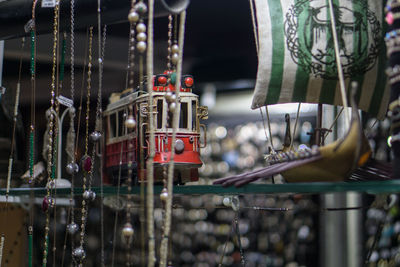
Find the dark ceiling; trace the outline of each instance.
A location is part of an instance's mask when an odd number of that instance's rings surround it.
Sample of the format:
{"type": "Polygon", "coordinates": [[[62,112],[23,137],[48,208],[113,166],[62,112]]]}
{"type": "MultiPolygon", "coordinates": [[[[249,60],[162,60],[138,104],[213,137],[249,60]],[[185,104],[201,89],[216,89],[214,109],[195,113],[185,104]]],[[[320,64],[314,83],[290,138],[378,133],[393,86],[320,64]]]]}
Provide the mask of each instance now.
{"type": "MultiPolygon", "coordinates": [[[[201,1],[197,0],[190,3],[187,13],[184,54],[184,72],[194,75],[197,86],[197,92],[201,91],[201,85],[210,82],[219,82],[221,89],[228,89],[223,86],[226,82],[244,79],[254,80],[256,76],[257,62],[250,11],[249,2],[244,0],[238,1],[221,0],[217,1],[207,0],[201,1]]],[[[129,26],[127,22],[108,26],[107,33],[106,51],[104,65],[103,93],[105,100],[110,93],[122,91],[125,86],[129,26]]],[[[27,44],[22,55],[20,51],[21,42],[19,38],[5,41],[5,53],[3,79],[3,84],[10,89],[15,88],[17,80],[19,57],[23,57],[21,106],[30,105],[29,44],[27,44]]],[[[50,98],[52,35],[48,34],[38,35],[37,42],[37,88],[36,105],[45,107],[49,105],[50,98]]],[[[166,68],[167,35],[167,17],[155,18],[154,25],[155,50],[154,63],[155,73],[160,73],[166,68]]],[[[86,44],[86,33],[85,29],[76,31],[75,60],[76,82],[75,86],[78,98],[81,85],[81,80],[86,44]]],[[[66,60],[66,76],[63,86],[62,94],[69,96],[70,81],[69,76],[69,60],[66,60]]],[[[97,91],[97,76],[94,72],[93,85],[97,91]]],[[[69,38],[67,44],[67,58],[69,58],[69,38]]],[[[128,14],[130,1],[126,1],[128,14]]]]}

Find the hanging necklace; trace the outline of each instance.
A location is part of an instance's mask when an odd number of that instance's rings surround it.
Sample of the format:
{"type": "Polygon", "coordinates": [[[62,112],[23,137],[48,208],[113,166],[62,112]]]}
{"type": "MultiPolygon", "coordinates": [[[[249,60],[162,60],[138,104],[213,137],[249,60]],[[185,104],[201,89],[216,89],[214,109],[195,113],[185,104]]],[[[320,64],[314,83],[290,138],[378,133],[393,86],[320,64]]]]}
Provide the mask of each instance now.
{"type": "MultiPolygon", "coordinates": [[[[82,79],[80,91],[80,98],[78,112],[78,116],[77,129],[75,143],[74,155],[75,161],[73,165],[70,165],[75,173],[75,174],[79,172],[79,167],[76,163],[77,155],[79,144],[80,129],[83,101],[83,91],[85,84],[85,78],[87,61],[89,41],[89,28],[87,28],[86,33],[86,38],[85,45],[86,43],[84,61],[82,73],[82,79]]],[[[71,194],[70,198],[71,214],[71,222],[69,225],[68,231],[71,236],[71,250],[73,253],[75,246],[73,235],[79,230],[79,226],[75,223],[74,216],[74,190],[73,192],[74,187],[71,182],[71,194]]]]}
{"type": "MultiPolygon", "coordinates": [[[[167,215],[166,217],[167,210],[168,188],[168,178],[167,165],[163,165],[163,188],[160,195],[160,198],[163,204],[164,221],[162,239],[160,249],[160,266],[164,266],[166,265],[168,246],[168,236],[167,215]]],[[[171,13],[168,17],[168,31],[167,66],[167,70],[171,76],[173,71],[173,66],[171,60],[172,53],[173,17],[171,13]]],[[[173,93],[169,91],[165,96],[167,103],[167,107],[170,112],[166,112],[167,117],[166,120],[168,124],[171,121],[173,125],[168,125],[167,124],[167,128],[173,128],[174,124],[173,124],[175,116],[174,109],[176,109],[176,103],[172,100],[176,98],[176,93],[173,98],[173,93]],[[170,114],[172,114],[172,118],[170,118],[170,114]]],[[[171,141],[171,152],[174,151],[174,141],[171,141]]],[[[174,36],[175,41],[177,36],[174,36]]],[[[175,91],[178,92],[177,88],[175,91]]]]}
{"type": "MultiPolygon", "coordinates": [[[[98,106],[99,113],[98,116],[99,123],[98,127],[102,130],[101,122],[102,116],[101,104],[102,98],[101,94],[102,92],[103,70],[104,58],[105,54],[106,34],[107,25],[104,25],[103,34],[102,45],[100,40],[101,32],[101,4],[100,0],[98,0],[98,50],[99,56],[98,60],[99,66],[99,81],[98,106]]],[[[101,237],[101,267],[105,267],[104,239],[104,205],[103,200],[104,202],[103,179],[103,156],[100,159],[100,203],[101,237]]]]}
{"type": "Polygon", "coordinates": [[[31,62],[31,67],[30,71],[31,77],[31,93],[32,91],[31,100],[31,117],[30,138],[29,161],[29,170],[30,200],[29,222],[28,231],[28,266],[31,267],[33,266],[33,215],[34,208],[33,205],[33,189],[32,191],[34,180],[33,181],[34,165],[34,142],[35,108],[35,94],[36,82],[35,78],[36,66],[36,42],[35,19],[35,12],[37,1],[38,0],[34,0],[32,7],[32,19],[30,25],[31,56],[30,58],[31,62]]]}
{"type": "Polygon", "coordinates": [[[57,182],[61,177],[61,164],[59,156],[62,148],[61,141],[61,135],[58,134],[62,131],[62,120],[60,116],[60,104],[59,97],[61,94],[62,87],[64,75],[64,67],[66,44],[66,34],[64,31],[63,38],[61,44],[61,60],[59,54],[59,38],[60,40],[59,31],[59,22],[58,20],[57,39],[57,51],[56,60],[57,64],[56,71],[56,96],[55,109],[56,122],[54,126],[53,149],[52,165],[53,169],[52,172],[52,176],[51,187],[53,191],[52,196],[52,202],[54,218],[53,219],[53,245],[52,249],[53,257],[53,263],[52,267],[56,265],[56,260],[57,240],[56,242],[57,233],[55,229],[57,228],[57,182]]]}
{"type": "MultiPolygon", "coordinates": [[[[78,173],[79,169],[78,165],[76,163],[76,149],[75,144],[77,144],[77,139],[75,143],[76,136],[74,126],[75,112],[70,112],[70,126],[69,130],[67,134],[67,143],[66,147],[67,153],[69,157],[68,162],[69,162],[66,167],[66,171],[71,177],[71,191],[69,203],[68,216],[68,221],[70,217],[70,222],[66,228],[66,234],[64,239],[64,243],[62,256],[62,260],[61,267],[64,263],[64,259],[66,248],[67,234],[71,235],[71,247],[73,243],[72,240],[73,235],[78,231],[78,226],[75,222],[74,201],[74,176],[78,173]]],[[[70,72],[71,86],[70,90],[72,103],[74,103],[75,87],[75,74],[74,61],[75,57],[74,52],[75,52],[74,15],[75,1],[71,0],[71,13],[70,22],[71,26],[70,33],[70,72]]]]}
{"type": "Polygon", "coordinates": [[[79,246],[73,250],[72,255],[79,266],[83,266],[83,261],[86,256],[84,249],[84,239],[86,222],[88,211],[88,200],[94,200],[95,196],[94,192],[87,190],[87,185],[88,175],[91,176],[93,166],[92,162],[92,158],[88,154],[89,132],[89,125],[90,103],[91,78],[92,54],[93,27],[89,27],[89,32],[88,68],[87,75],[87,91],[86,114],[86,122],[85,145],[85,151],[84,155],[81,160],[84,172],[82,190],[83,188],[81,215],[81,225],[80,242],[79,246]]]}
{"type": "MultiPolygon", "coordinates": [[[[175,89],[176,99],[175,97],[175,102],[170,104],[170,110],[173,104],[175,104],[175,108],[170,111],[174,111],[173,118],[173,122],[172,129],[173,127],[171,146],[171,153],[168,172],[167,188],[164,187],[163,191],[160,196],[163,201],[165,201],[165,218],[163,238],[162,237],[160,252],[160,266],[166,266],[167,262],[169,237],[171,225],[172,199],[173,195],[173,185],[174,163],[175,149],[174,147],[176,138],[176,134],[178,127],[179,111],[177,107],[179,99],[179,94],[181,86],[182,64],[184,37],[186,14],[184,10],[180,16],[179,43],[179,47],[173,47],[170,49],[173,54],[171,60],[172,64],[177,65],[175,89]],[[177,61],[173,60],[177,57],[177,61]]],[[[169,23],[172,25],[171,18],[169,23]]]]}
{"type": "Polygon", "coordinates": [[[42,204],[42,209],[46,214],[46,218],[44,236],[43,267],[47,266],[47,260],[49,240],[49,228],[50,218],[49,207],[53,207],[53,202],[50,191],[53,178],[54,174],[53,163],[53,148],[52,150],[54,139],[54,116],[53,112],[55,107],[56,71],[57,51],[57,45],[58,41],[57,37],[58,33],[58,24],[59,8],[59,4],[57,1],[54,10],[53,47],[53,62],[52,71],[51,94],[51,104],[49,118],[49,140],[48,153],[47,164],[48,182],[46,188],[47,192],[42,204]]]}
{"type": "Polygon", "coordinates": [[[222,253],[218,267],[222,266],[223,261],[227,244],[231,236],[231,234],[235,229],[235,233],[238,246],[241,260],[241,266],[245,267],[246,263],[243,248],[241,244],[241,240],[239,228],[240,203],[239,197],[238,196],[234,196],[232,197],[225,197],[223,201],[224,205],[228,207],[231,207],[232,209],[235,213],[235,217],[232,223],[231,231],[230,231],[224,246],[223,253],[222,253]]]}
{"type": "Polygon", "coordinates": [[[168,53],[167,58],[167,69],[171,71],[176,70],[176,66],[178,62],[179,56],[179,47],[177,43],[177,16],[175,16],[174,27],[173,24],[173,17],[171,13],[168,17],[168,22],[169,20],[168,27],[168,50],[167,48],[168,53]],[[172,42],[172,36],[174,40],[172,42]],[[174,28],[174,32],[172,31],[174,28]]]}
{"type": "Polygon", "coordinates": [[[56,258],[56,241],[57,211],[57,207],[56,203],[57,199],[57,191],[56,174],[60,167],[58,163],[58,153],[61,148],[58,143],[59,137],[60,139],[59,133],[62,129],[60,122],[60,104],[58,100],[61,90],[62,86],[63,74],[63,69],[65,50],[65,35],[62,42],[62,48],[61,65],[60,62],[60,33],[59,29],[60,25],[59,21],[60,17],[60,7],[58,2],[57,27],[55,37],[56,35],[55,73],[55,94],[54,96],[56,100],[54,103],[54,107],[49,111],[54,114],[55,120],[53,124],[53,136],[52,138],[53,142],[48,143],[53,147],[52,152],[53,154],[51,159],[52,161],[51,179],[48,186],[50,186],[51,193],[51,206],[53,210],[54,217],[53,218],[54,231],[53,232],[53,244],[52,248],[53,260],[53,266],[55,266],[56,258]]]}
{"type": "MultiPolygon", "coordinates": [[[[128,58],[127,77],[127,82],[129,89],[133,90],[134,82],[134,77],[135,41],[137,40],[136,46],[138,53],[143,53],[146,49],[146,27],[141,18],[147,11],[147,6],[142,0],[136,4],[136,0],[131,0],[131,9],[128,15],[128,19],[130,24],[128,58]],[[137,34],[135,40],[135,29],[136,27],[137,34]]],[[[126,248],[126,266],[131,266],[130,248],[133,238],[134,231],[131,222],[131,201],[132,197],[131,193],[132,189],[132,160],[134,156],[133,153],[133,142],[129,138],[127,142],[128,149],[127,162],[128,160],[127,169],[127,177],[126,181],[128,190],[127,199],[126,222],[122,230],[122,240],[126,248]]],[[[128,115],[124,123],[124,126],[129,132],[136,127],[136,122],[133,115],[133,107],[129,106],[128,115]]],[[[118,181],[118,195],[119,193],[120,182],[121,176],[121,165],[122,161],[120,158],[120,165],[118,181]]],[[[118,212],[117,210],[114,226],[114,241],[116,236],[116,229],[118,212]]],[[[112,265],[114,264],[115,246],[115,242],[114,242],[113,251],[112,265]]],[[[122,144],[120,157],[122,156],[123,146],[122,144]]]]}
{"type": "MultiPolygon", "coordinates": [[[[167,68],[170,75],[172,75],[173,70],[175,69],[175,64],[173,67],[171,58],[172,54],[172,43],[173,17],[171,13],[168,17],[168,45],[167,52],[168,50],[167,59],[167,68]]],[[[171,111],[169,112],[167,110],[166,114],[167,116],[166,120],[168,124],[171,120],[173,123],[173,118],[170,118],[170,113],[173,115],[176,108],[176,104],[174,100],[176,97],[176,93],[173,97],[173,93],[169,91],[168,87],[168,91],[165,96],[167,103],[171,102],[169,106],[166,107],[171,111]]],[[[167,165],[163,165],[163,188],[160,197],[164,205],[168,197],[167,180],[168,173],[167,172],[167,165]]],[[[168,125],[167,124],[167,128],[173,128],[173,125],[168,125]]],[[[174,37],[174,41],[176,42],[176,34],[174,37]]],[[[174,142],[172,142],[172,146],[174,146],[174,142]]],[[[171,151],[175,148],[171,147],[171,151]]]]}
{"type": "MultiPolygon", "coordinates": [[[[146,238],[145,228],[146,230],[145,223],[146,219],[145,208],[145,192],[144,171],[143,173],[144,167],[144,151],[141,145],[139,151],[140,167],[141,173],[137,173],[137,179],[141,181],[140,184],[140,215],[139,213],[141,240],[141,258],[142,266],[145,266],[146,258],[146,251],[145,247],[146,243],[145,236],[146,238]]],[[[144,77],[143,64],[144,66],[144,49],[141,48],[139,56],[139,87],[138,85],[139,90],[144,90],[140,87],[143,85],[144,77]]],[[[138,47],[147,47],[146,43],[139,45],[140,42],[146,42],[147,38],[145,31],[138,33],[137,37],[138,43],[138,47]]],[[[142,13],[146,13],[147,9],[146,6],[146,10],[142,10],[142,13]]],[[[140,30],[144,27],[139,27],[140,30]]]]}
{"type": "MultiPolygon", "coordinates": [[[[96,195],[92,188],[94,162],[96,155],[96,145],[100,140],[102,135],[101,132],[102,124],[101,126],[102,111],[101,107],[102,91],[102,72],[103,54],[105,49],[106,27],[104,29],[103,44],[103,48],[101,48],[101,34],[100,21],[99,24],[99,34],[98,38],[99,42],[99,56],[98,60],[99,64],[99,87],[97,101],[95,129],[90,135],[90,139],[94,144],[92,148],[91,158],[88,154],[88,146],[89,136],[88,132],[89,126],[90,100],[91,78],[92,56],[93,27],[90,27],[89,32],[89,53],[87,87],[87,96],[86,119],[85,149],[85,156],[83,157],[82,164],[84,172],[83,187],[82,214],[81,223],[80,246],[73,251],[73,256],[76,261],[79,262],[79,266],[83,266],[83,261],[86,256],[84,249],[84,238],[89,206],[88,205],[88,201],[94,201],[96,195]],[[89,175],[88,179],[88,183],[86,186],[87,179],[87,175],[89,175]]],[[[102,255],[102,263],[104,266],[104,255],[102,255]]],[[[100,11],[100,3],[99,6],[100,11]]]]}
{"type": "MultiPolygon", "coordinates": [[[[86,209],[84,208],[85,204],[84,200],[90,201],[94,201],[96,195],[92,188],[93,177],[94,169],[93,171],[96,156],[97,146],[99,143],[102,136],[102,109],[101,105],[102,95],[102,76],[104,55],[106,38],[106,26],[104,27],[103,34],[103,38],[101,38],[100,5],[100,1],[98,1],[98,50],[99,58],[98,56],[99,70],[99,86],[97,98],[95,129],[90,135],[90,139],[93,143],[91,157],[85,156],[83,163],[83,169],[89,176],[88,186],[86,191],[84,186],[82,206],[82,214],[81,237],[80,247],[73,252],[80,254],[82,250],[84,256],[85,254],[83,249],[84,241],[85,228],[86,224],[89,206],[86,202],[86,209]],[[103,42],[103,45],[100,43],[103,42]]],[[[88,81],[88,95],[86,123],[86,134],[85,155],[87,155],[88,139],[88,128],[90,96],[91,73],[92,45],[93,27],[90,28],[89,51],[88,76],[87,83],[88,81]]],[[[74,255],[80,259],[80,263],[79,266],[82,266],[84,257],[80,257],[79,255],[74,255]]],[[[102,265],[104,265],[104,252],[102,252],[102,265]]],[[[84,185],[86,182],[86,178],[84,178],[84,185]]]]}
{"type": "MultiPolygon", "coordinates": [[[[104,196],[103,171],[102,173],[103,167],[103,158],[101,158],[100,163],[100,171],[101,169],[100,176],[100,187],[101,217],[101,263],[102,267],[106,266],[105,265],[105,261],[104,240],[104,196]]],[[[107,25],[104,25],[103,32],[103,44],[101,58],[101,64],[99,65],[100,69],[99,71],[101,76],[102,77],[104,57],[105,55],[105,42],[107,25]]]]}

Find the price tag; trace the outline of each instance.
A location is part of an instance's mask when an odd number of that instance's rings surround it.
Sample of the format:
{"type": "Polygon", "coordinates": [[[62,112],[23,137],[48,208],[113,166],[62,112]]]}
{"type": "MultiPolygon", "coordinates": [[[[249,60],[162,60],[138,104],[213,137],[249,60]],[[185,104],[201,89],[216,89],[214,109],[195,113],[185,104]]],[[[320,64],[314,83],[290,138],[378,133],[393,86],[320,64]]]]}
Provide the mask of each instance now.
{"type": "Polygon", "coordinates": [[[68,98],[61,95],[57,97],[58,102],[63,105],[67,107],[68,107],[68,108],[73,106],[73,100],[68,98]]]}
{"type": "Polygon", "coordinates": [[[41,5],[42,8],[51,8],[55,7],[57,0],[42,0],[41,5]]]}

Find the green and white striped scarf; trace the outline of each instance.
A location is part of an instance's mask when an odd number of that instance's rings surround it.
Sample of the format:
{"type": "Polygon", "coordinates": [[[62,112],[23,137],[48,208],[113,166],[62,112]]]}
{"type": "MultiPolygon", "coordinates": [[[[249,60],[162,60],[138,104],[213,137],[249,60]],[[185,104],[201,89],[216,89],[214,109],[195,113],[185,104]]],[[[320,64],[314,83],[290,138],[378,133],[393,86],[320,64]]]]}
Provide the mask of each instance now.
{"type": "MultiPolygon", "coordinates": [[[[254,0],[255,4],[256,26],[259,45],[259,63],[255,91],[252,105],[253,109],[263,106],[272,104],[294,102],[319,103],[341,105],[341,100],[330,20],[328,0],[254,0]]],[[[333,0],[337,34],[341,51],[341,60],[346,81],[346,87],[348,89],[351,81],[357,81],[360,89],[356,96],[359,108],[378,118],[383,118],[386,113],[389,95],[389,86],[387,85],[385,72],[386,62],[385,46],[383,42],[383,1],[369,0],[333,0]]]]}

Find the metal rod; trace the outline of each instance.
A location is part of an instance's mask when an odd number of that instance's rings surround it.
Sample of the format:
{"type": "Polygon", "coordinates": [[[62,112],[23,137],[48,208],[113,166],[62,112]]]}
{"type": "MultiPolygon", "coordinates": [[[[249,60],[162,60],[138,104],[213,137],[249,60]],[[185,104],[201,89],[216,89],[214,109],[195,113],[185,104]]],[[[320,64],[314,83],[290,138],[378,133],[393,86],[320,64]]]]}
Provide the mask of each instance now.
{"type": "Polygon", "coordinates": [[[350,115],[348,109],[347,110],[348,105],[346,91],[344,80],[344,76],[341,62],[340,53],[339,41],[338,40],[336,28],[336,24],[334,10],[332,0],[328,0],[329,5],[330,17],[332,33],[336,59],[338,74],[340,89],[342,102],[343,106],[345,109],[345,113],[346,117],[345,122],[346,130],[350,124],[350,115]]]}
{"type": "Polygon", "coordinates": [[[154,181],[154,173],[153,164],[155,152],[154,121],[153,106],[153,94],[152,96],[153,84],[152,80],[153,74],[153,59],[154,55],[153,46],[153,26],[154,4],[154,0],[149,0],[148,9],[148,44],[146,58],[147,88],[148,94],[149,138],[149,153],[148,158],[146,162],[147,180],[147,199],[146,203],[147,209],[147,221],[148,243],[148,258],[147,262],[149,267],[154,267],[156,262],[155,249],[154,217],[154,187],[153,189],[154,181]]]}
{"type": "Polygon", "coordinates": [[[315,130],[315,144],[319,146],[322,145],[321,142],[321,134],[322,122],[323,104],[318,104],[317,116],[317,120],[315,130]]]}

